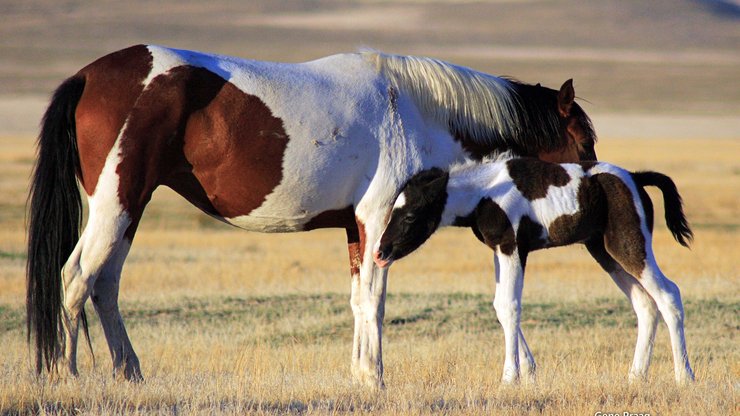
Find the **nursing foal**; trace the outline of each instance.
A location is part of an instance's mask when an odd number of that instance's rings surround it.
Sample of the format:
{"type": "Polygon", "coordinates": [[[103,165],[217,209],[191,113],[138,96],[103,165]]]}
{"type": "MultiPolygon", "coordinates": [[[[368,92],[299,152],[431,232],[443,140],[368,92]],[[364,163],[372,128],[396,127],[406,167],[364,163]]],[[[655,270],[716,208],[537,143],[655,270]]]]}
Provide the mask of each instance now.
{"type": "Polygon", "coordinates": [[[521,377],[529,380],[534,377],[535,364],[520,328],[521,303],[524,271],[528,253],[534,250],[583,242],[591,254],[630,299],[638,319],[638,338],[629,380],[647,377],[659,311],[668,326],[672,346],[676,380],[683,383],[694,378],[688,359],[683,326],[684,312],[678,287],[661,272],[655,260],[652,248],[653,211],[651,202],[643,186],[657,186],[663,193],[667,226],[680,244],[687,246],[692,234],[682,210],[682,202],[672,179],[657,172],[630,172],[608,163],[586,162],[571,164],[553,164],[534,159],[522,158],[456,166],[449,173],[436,168],[420,172],[410,179],[396,200],[389,222],[374,250],[375,261],[381,268],[409,254],[423,244],[439,226],[453,225],[471,227],[476,237],[495,251],[496,289],[493,305],[504,330],[506,353],[502,380],[512,383],[521,377]]]}

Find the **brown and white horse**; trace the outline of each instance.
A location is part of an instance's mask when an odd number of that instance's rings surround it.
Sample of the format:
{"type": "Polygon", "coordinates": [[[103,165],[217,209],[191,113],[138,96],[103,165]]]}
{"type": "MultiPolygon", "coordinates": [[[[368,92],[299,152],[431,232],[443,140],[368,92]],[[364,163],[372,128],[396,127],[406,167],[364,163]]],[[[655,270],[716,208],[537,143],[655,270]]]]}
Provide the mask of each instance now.
{"type": "Polygon", "coordinates": [[[75,374],[79,319],[86,330],[83,304],[91,297],[104,329],[115,369],[129,379],[141,378],[140,364],[128,337],[118,308],[119,275],[145,208],[156,186],[167,185],[206,213],[234,226],[261,232],[290,232],[332,227],[346,228],[351,270],[351,305],[355,320],[352,372],[355,379],[370,385],[382,385],[381,338],[387,271],[374,266],[371,248],[380,235],[395,197],[409,176],[425,168],[438,167],[508,149],[520,154],[558,161],[594,160],[595,137],[589,118],[575,102],[570,80],[558,91],[499,78],[429,58],[387,55],[375,51],[336,55],[300,64],[269,63],[140,44],[102,57],[63,82],[57,90],[44,117],[30,198],[27,305],[29,338],[34,338],[38,371],[55,368],[62,353],[70,373],[75,374]],[[89,202],[89,220],[80,236],[81,204],[78,180],[89,202]]]}
{"type": "Polygon", "coordinates": [[[681,198],[672,179],[655,171],[631,173],[613,165],[591,161],[569,164],[554,164],[531,158],[515,158],[481,163],[453,166],[449,173],[437,168],[422,171],[412,177],[397,198],[388,224],[375,248],[374,258],[379,267],[386,267],[418,248],[441,226],[452,225],[470,227],[478,239],[495,251],[496,289],[493,305],[505,335],[505,359],[502,380],[508,383],[521,379],[529,382],[534,378],[535,363],[520,327],[523,280],[528,254],[537,249],[584,243],[592,255],[630,299],[638,318],[638,337],[630,379],[647,377],[659,312],[668,326],[673,352],[675,376],[679,384],[694,379],[688,358],[684,333],[684,311],[678,287],[662,273],[656,262],[652,246],[653,208],[644,186],[657,186],[663,192],[667,226],[680,244],[687,246],[692,234],[683,212],[681,198]]]}

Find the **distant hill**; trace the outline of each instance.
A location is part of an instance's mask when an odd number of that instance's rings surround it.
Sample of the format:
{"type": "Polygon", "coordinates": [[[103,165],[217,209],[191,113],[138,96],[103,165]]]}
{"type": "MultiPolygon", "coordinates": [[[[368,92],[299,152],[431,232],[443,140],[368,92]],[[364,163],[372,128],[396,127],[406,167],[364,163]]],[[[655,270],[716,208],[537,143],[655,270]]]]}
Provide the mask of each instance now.
{"type": "Polygon", "coordinates": [[[740,22],[737,1],[697,0],[621,0],[593,1],[561,0],[427,1],[263,0],[244,2],[237,0],[134,1],[114,2],[37,0],[11,0],[0,7],[0,100],[27,95],[46,97],[62,79],[107,52],[138,43],[154,43],[267,60],[300,61],[367,46],[394,53],[431,55],[491,73],[516,77],[523,81],[557,87],[567,78],[575,78],[576,93],[590,102],[585,104],[590,111],[732,116],[740,114],[740,22]]]}

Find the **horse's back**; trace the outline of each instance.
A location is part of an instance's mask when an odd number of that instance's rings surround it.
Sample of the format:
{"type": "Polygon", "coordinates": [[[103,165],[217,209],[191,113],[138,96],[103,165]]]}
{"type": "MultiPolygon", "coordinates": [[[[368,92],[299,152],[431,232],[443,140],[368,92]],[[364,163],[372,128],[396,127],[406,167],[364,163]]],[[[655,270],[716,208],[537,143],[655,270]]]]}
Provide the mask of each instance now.
{"type": "Polygon", "coordinates": [[[115,171],[127,177],[119,192],[122,205],[142,205],[157,185],[168,185],[206,212],[245,228],[263,231],[299,231],[312,218],[326,211],[345,209],[353,204],[357,188],[365,176],[366,165],[377,152],[377,138],[384,122],[387,94],[376,70],[359,54],[337,55],[301,64],[270,63],[153,46],[139,45],[108,55],[81,70],[77,76],[85,78],[86,87],[77,109],[77,128],[83,175],[82,181],[88,194],[92,196],[105,163],[116,163],[115,171]],[[108,157],[115,145],[120,154],[108,157]]]}

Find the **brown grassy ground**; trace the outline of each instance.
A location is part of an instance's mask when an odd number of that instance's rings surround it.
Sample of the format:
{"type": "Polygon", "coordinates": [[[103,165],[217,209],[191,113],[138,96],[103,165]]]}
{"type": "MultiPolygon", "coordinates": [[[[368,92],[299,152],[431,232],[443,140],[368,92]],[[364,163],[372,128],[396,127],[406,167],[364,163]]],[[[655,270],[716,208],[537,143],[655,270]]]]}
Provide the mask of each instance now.
{"type": "MultiPolygon", "coordinates": [[[[23,308],[24,243],[23,222],[27,180],[34,153],[29,138],[0,138],[0,367],[0,412],[162,413],[283,413],[484,414],[593,414],[598,411],[662,414],[731,414],[738,411],[737,392],[740,375],[740,354],[737,345],[740,298],[737,231],[740,224],[740,145],[739,141],[673,140],[603,140],[597,148],[601,158],[634,169],[655,169],[671,175],[680,186],[697,238],[690,252],[674,243],[660,221],[656,226],[656,251],[660,265],[680,285],[686,305],[688,348],[699,381],[686,389],[673,386],[670,351],[665,326],[660,326],[649,383],[630,386],[625,382],[635,341],[635,321],[628,303],[580,246],[534,253],[526,279],[523,326],[540,368],[538,384],[526,387],[504,387],[498,382],[503,360],[503,337],[490,304],[493,295],[491,255],[467,230],[449,229],[436,234],[422,250],[394,266],[390,277],[384,344],[387,391],[373,393],[351,386],[349,371],[352,318],[348,303],[349,287],[343,231],[329,230],[287,235],[253,234],[227,228],[202,215],[166,189],[159,190],[148,209],[124,271],[121,302],[132,340],[141,358],[146,381],[138,385],[112,379],[103,336],[95,319],[92,334],[98,361],[94,369],[85,350],[81,349],[81,377],[76,380],[52,381],[34,379],[25,342],[23,308]]],[[[659,214],[663,207],[653,192],[659,214]]]]}

